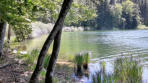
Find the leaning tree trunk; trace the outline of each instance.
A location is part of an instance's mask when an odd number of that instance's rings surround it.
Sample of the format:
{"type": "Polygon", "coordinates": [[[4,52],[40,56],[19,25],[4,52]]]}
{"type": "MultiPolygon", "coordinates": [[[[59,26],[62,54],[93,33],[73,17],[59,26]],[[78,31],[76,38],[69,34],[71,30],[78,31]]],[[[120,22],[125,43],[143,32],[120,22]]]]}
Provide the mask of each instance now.
{"type": "Polygon", "coordinates": [[[55,24],[55,25],[53,29],[47,39],[43,46],[38,58],[37,64],[35,69],[30,80],[30,83],[36,83],[38,79],[38,77],[43,67],[43,61],[46,54],[53,40],[57,34],[60,29],[62,29],[64,22],[64,20],[71,6],[73,0],[64,0],[61,11],[59,15],[59,17],[55,24]]]}
{"type": "Polygon", "coordinates": [[[49,64],[47,70],[45,81],[45,83],[53,83],[52,77],[53,77],[54,70],[58,56],[60,48],[60,44],[61,38],[62,28],[57,34],[55,38],[54,37],[54,42],[52,54],[50,58],[49,64]]]}
{"type": "MultiPolygon", "coordinates": [[[[47,70],[45,81],[45,83],[53,83],[53,79],[52,79],[54,71],[54,70],[58,56],[60,48],[60,44],[62,31],[62,28],[58,31],[58,32],[55,38],[54,37],[54,42],[52,54],[50,58],[50,59],[47,70]]],[[[64,2],[62,8],[63,6],[63,10],[60,11],[63,12],[64,10],[67,11],[67,13],[70,8],[73,0],[64,0],[64,2]]],[[[63,17],[63,23],[61,24],[62,26],[61,27],[63,27],[65,17],[64,19],[63,17]]],[[[66,17],[66,14],[65,15],[66,17]]]]}
{"type": "Polygon", "coordinates": [[[0,56],[4,55],[3,54],[3,48],[4,40],[6,29],[6,23],[4,22],[0,22],[0,56]]]}

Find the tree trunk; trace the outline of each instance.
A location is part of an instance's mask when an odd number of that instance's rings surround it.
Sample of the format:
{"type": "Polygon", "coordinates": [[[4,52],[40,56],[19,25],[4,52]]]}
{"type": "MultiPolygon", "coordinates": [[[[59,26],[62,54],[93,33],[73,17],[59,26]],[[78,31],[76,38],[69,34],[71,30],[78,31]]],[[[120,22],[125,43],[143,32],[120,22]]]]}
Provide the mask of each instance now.
{"type": "Polygon", "coordinates": [[[58,20],[57,20],[53,29],[45,42],[39,55],[36,67],[34,71],[30,80],[30,83],[36,83],[38,79],[38,77],[43,67],[43,64],[44,58],[53,40],[57,34],[57,32],[61,29],[62,29],[64,22],[64,20],[71,6],[73,0],[64,0],[61,11],[59,15],[58,20]]]}
{"type": "Polygon", "coordinates": [[[54,40],[53,50],[52,53],[49,63],[47,70],[45,81],[45,83],[53,83],[52,77],[53,77],[54,70],[58,56],[60,48],[60,44],[61,38],[62,28],[57,34],[54,40]]]}
{"type": "Polygon", "coordinates": [[[11,28],[8,24],[8,34],[7,38],[8,36],[7,41],[9,45],[10,42],[11,32],[11,28]]]}
{"type": "Polygon", "coordinates": [[[6,29],[6,23],[4,22],[0,22],[0,56],[4,55],[3,54],[3,48],[4,40],[6,29]]]}

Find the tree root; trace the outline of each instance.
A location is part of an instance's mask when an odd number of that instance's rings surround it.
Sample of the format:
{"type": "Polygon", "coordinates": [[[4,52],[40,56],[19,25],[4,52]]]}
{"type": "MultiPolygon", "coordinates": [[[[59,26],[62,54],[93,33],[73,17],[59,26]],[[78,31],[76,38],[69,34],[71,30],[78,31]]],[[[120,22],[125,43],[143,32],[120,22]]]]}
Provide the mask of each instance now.
{"type": "Polygon", "coordinates": [[[11,66],[11,65],[16,63],[17,62],[13,63],[8,63],[1,66],[0,65],[0,69],[6,68],[7,66],[11,66]]]}

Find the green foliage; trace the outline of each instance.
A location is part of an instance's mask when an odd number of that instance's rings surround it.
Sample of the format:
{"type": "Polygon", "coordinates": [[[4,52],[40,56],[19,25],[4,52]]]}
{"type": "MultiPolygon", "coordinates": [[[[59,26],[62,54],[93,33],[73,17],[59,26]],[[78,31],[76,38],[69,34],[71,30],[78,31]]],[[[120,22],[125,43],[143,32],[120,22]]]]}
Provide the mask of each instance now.
{"type": "Polygon", "coordinates": [[[123,12],[122,5],[120,4],[115,4],[115,5],[112,9],[112,14],[113,12],[112,16],[113,14],[113,20],[112,18],[113,22],[113,27],[115,28],[122,27],[120,25],[122,22],[122,10],[123,12]]]}
{"type": "MultiPolygon", "coordinates": [[[[85,5],[81,3],[79,3],[75,1],[73,2],[75,3],[73,3],[69,13],[68,14],[65,20],[65,25],[69,25],[68,26],[72,25],[76,24],[74,25],[79,25],[79,22],[82,21],[86,21],[92,19],[94,19],[96,16],[96,10],[88,7],[88,5],[85,5]]],[[[42,19],[43,22],[47,23],[46,21],[48,20],[45,18],[49,18],[50,21],[49,22],[55,23],[56,19],[57,20],[60,8],[61,8],[61,5],[63,0],[53,0],[55,1],[49,0],[42,0],[42,2],[40,2],[40,4],[44,9],[45,7],[47,11],[44,12],[44,14],[39,14],[41,19],[42,19]]]]}
{"type": "Polygon", "coordinates": [[[96,16],[96,10],[95,9],[91,9],[87,6],[80,3],[73,3],[72,6],[72,8],[71,8],[69,13],[68,14],[66,20],[65,18],[65,23],[66,25],[70,25],[75,24],[76,25],[80,25],[79,22],[84,21],[90,20],[95,18],[96,16]]]}
{"type": "Polygon", "coordinates": [[[0,0],[0,20],[7,22],[8,22],[8,23],[12,28],[17,36],[17,37],[19,41],[24,39],[25,37],[26,39],[26,35],[30,34],[30,33],[32,30],[31,31],[29,26],[28,28],[28,23],[32,22],[29,20],[31,19],[35,16],[32,16],[33,8],[33,6],[36,4],[31,3],[34,1],[30,0],[0,0]]]}
{"type": "Polygon", "coordinates": [[[92,83],[116,83],[114,81],[114,77],[112,75],[108,74],[105,73],[105,68],[106,64],[107,63],[103,62],[101,64],[101,69],[98,73],[97,71],[93,76],[92,74],[92,83]]]}
{"type": "MultiPolygon", "coordinates": [[[[30,69],[33,70],[35,66],[36,62],[38,58],[39,52],[41,52],[37,49],[35,49],[30,52],[32,53],[24,54],[25,55],[18,54],[18,58],[21,59],[25,60],[25,63],[29,65],[33,65],[32,66],[28,68],[32,68],[30,69]]],[[[45,69],[49,66],[48,65],[50,59],[50,55],[48,53],[45,57],[43,64],[43,66],[45,69]]],[[[45,71],[41,72],[44,73],[45,73],[45,71]]]]}
{"type": "Polygon", "coordinates": [[[76,55],[74,60],[75,64],[80,65],[82,65],[84,61],[84,60],[83,56],[80,54],[78,54],[76,55]]]}
{"type": "MultiPolygon", "coordinates": [[[[31,65],[35,63],[36,63],[37,57],[38,59],[39,51],[38,49],[34,49],[30,54],[21,55],[18,57],[22,56],[22,58],[24,58],[26,63],[28,64],[32,64],[31,65]]],[[[31,68],[32,70],[32,67],[31,68]]]]}
{"type": "Polygon", "coordinates": [[[140,23],[141,19],[139,13],[140,15],[140,11],[138,6],[129,0],[128,0],[122,3],[123,10],[122,13],[122,18],[126,19],[125,20],[125,23],[123,23],[123,28],[128,29],[133,29],[137,28],[137,27],[140,23]]]}
{"type": "Polygon", "coordinates": [[[15,25],[15,23],[20,22],[18,23],[24,22],[28,22],[28,20],[27,19],[31,17],[32,16],[30,16],[32,12],[32,7],[31,9],[32,4],[31,1],[33,0],[1,0],[0,3],[1,7],[0,8],[1,13],[0,14],[0,19],[7,22],[11,25],[15,25]]]}
{"type": "Polygon", "coordinates": [[[88,64],[90,59],[90,52],[82,52],[78,54],[77,54],[74,59],[75,64],[81,65],[84,64],[88,64]]]}
{"type": "Polygon", "coordinates": [[[133,60],[132,56],[131,58],[127,58],[123,57],[121,58],[119,58],[115,61],[114,66],[114,70],[115,78],[117,82],[128,83],[141,83],[142,79],[142,68],[139,64],[139,61],[133,60]]]}
{"type": "Polygon", "coordinates": [[[83,54],[84,61],[83,64],[88,64],[90,59],[90,55],[89,52],[87,52],[83,54]]]}
{"type": "Polygon", "coordinates": [[[42,77],[45,77],[46,73],[46,70],[44,69],[42,69],[41,74],[42,77]]]}
{"type": "Polygon", "coordinates": [[[28,38],[30,35],[32,31],[32,29],[30,25],[25,24],[21,24],[19,25],[15,25],[13,28],[14,31],[16,36],[16,41],[19,41],[17,42],[22,41],[28,38]]]}
{"type": "Polygon", "coordinates": [[[96,19],[98,25],[96,26],[100,29],[112,29],[113,26],[112,23],[113,25],[112,14],[111,10],[108,0],[102,0],[100,3],[100,5],[98,5],[97,10],[98,10],[97,13],[98,15],[96,19]]]}
{"type": "Polygon", "coordinates": [[[45,57],[44,62],[44,67],[45,69],[49,66],[48,65],[50,59],[50,55],[47,54],[45,57]]]}
{"type": "Polygon", "coordinates": [[[139,24],[141,24],[141,19],[139,6],[131,1],[129,0],[127,0],[122,3],[117,3],[114,5],[110,5],[108,1],[109,0],[102,0],[98,6],[97,8],[98,12],[97,13],[98,15],[96,19],[97,23],[98,26],[96,26],[100,29],[112,29],[116,28],[123,29],[136,29],[139,24]]]}
{"type": "MultiPolygon", "coordinates": [[[[1,0],[0,3],[1,7],[0,8],[0,20],[8,22],[14,31],[16,36],[16,40],[18,41],[22,41],[26,39],[30,34],[32,31],[30,26],[28,25],[33,21],[38,19],[36,18],[42,19],[40,20],[46,23],[50,22],[54,23],[57,20],[58,16],[63,0],[28,0],[1,0]]],[[[96,16],[95,10],[93,9],[91,9],[87,6],[83,4],[75,2],[76,3],[73,3],[72,7],[65,21],[65,24],[68,25],[74,25],[72,24],[79,25],[80,20],[81,21],[86,21],[92,19],[96,16]]]]}

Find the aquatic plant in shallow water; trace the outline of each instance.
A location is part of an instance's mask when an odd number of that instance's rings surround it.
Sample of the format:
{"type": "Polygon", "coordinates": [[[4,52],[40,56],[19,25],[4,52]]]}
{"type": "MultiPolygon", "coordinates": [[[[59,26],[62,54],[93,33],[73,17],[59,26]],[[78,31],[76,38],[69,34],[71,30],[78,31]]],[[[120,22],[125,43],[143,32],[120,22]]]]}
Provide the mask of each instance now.
{"type": "Polygon", "coordinates": [[[133,57],[128,58],[126,57],[121,57],[117,59],[116,59],[114,63],[114,75],[116,82],[123,83],[142,83],[142,66],[138,63],[140,63],[139,60],[134,60],[133,57]]]}
{"type": "Polygon", "coordinates": [[[101,68],[100,71],[96,72],[93,76],[92,74],[92,83],[114,83],[114,80],[112,74],[109,74],[105,72],[105,69],[106,63],[104,62],[99,63],[101,64],[101,68]]]}
{"type": "Polygon", "coordinates": [[[90,52],[87,52],[83,53],[84,62],[83,63],[83,67],[86,71],[88,69],[88,65],[90,60],[90,52]]]}
{"type": "Polygon", "coordinates": [[[84,60],[83,56],[80,54],[82,53],[78,54],[77,54],[74,59],[74,63],[76,64],[77,68],[76,75],[80,76],[84,75],[83,74],[82,70],[83,72],[82,67],[84,60]]]}
{"type": "Polygon", "coordinates": [[[82,51],[84,52],[81,52],[75,56],[74,61],[75,65],[77,66],[76,75],[78,76],[82,76],[84,74],[88,77],[89,77],[88,64],[89,64],[90,56],[90,52],[86,51],[82,51]],[[86,71],[83,71],[84,70],[86,71]]]}
{"type": "Polygon", "coordinates": [[[126,57],[121,57],[117,58],[114,62],[114,73],[110,74],[106,74],[104,70],[105,70],[103,66],[103,64],[101,70],[95,73],[92,77],[92,82],[95,83],[142,83],[142,66],[141,66],[139,61],[138,60],[134,60],[133,57],[128,58],[126,57]]]}

